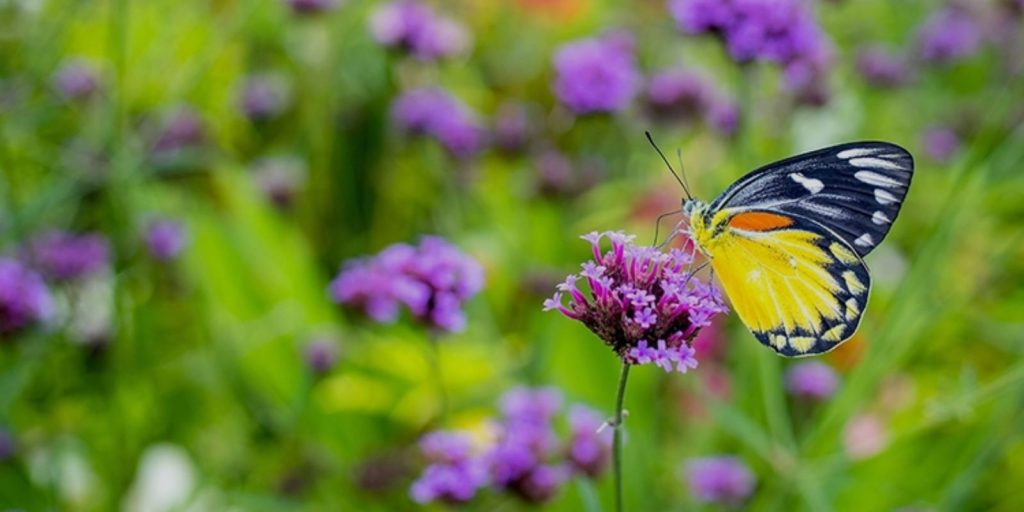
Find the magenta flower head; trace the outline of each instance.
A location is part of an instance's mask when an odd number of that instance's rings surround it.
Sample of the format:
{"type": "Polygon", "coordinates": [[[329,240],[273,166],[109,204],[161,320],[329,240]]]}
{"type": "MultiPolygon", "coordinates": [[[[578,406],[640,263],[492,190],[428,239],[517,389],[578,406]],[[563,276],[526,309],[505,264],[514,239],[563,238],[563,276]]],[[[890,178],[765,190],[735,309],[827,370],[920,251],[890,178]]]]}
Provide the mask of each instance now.
{"type": "Polygon", "coordinates": [[[635,237],[619,232],[593,233],[582,237],[592,244],[593,259],[582,264],[582,272],[568,276],[553,297],[545,301],[544,310],[558,310],[567,317],[580,321],[612,348],[624,362],[635,365],[653,363],[666,371],[676,370],[683,373],[698,366],[690,342],[701,328],[709,325],[713,316],[728,311],[721,296],[711,284],[703,282],[691,272],[693,255],[677,248],[665,253],[651,247],[638,246],[633,243],[635,237]],[[607,237],[611,247],[602,253],[602,241],[607,237]],[[563,302],[563,295],[568,295],[568,303],[563,302]],[[586,283],[582,290],[579,283],[586,283]]]}
{"type": "Polygon", "coordinates": [[[678,120],[686,122],[693,122],[701,120],[709,109],[714,92],[706,80],[697,74],[675,69],[661,71],[651,76],[648,82],[644,99],[648,110],[654,118],[666,120],[678,120]]]}
{"type": "Polygon", "coordinates": [[[891,50],[880,46],[870,46],[861,49],[858,53],[856,64],[859,73],[867,83],[873,86],[883,88],[890,88],[902,85],[907,81],[909,68],[903,57],[896,54],[891,50]]]}
{"type": "Polygon", "coordinates": [[[53,307],[51,296],[40,275],[16,260],[0,258],[0,339],[4,339],[46,319],[51,314],[53,307]]]}
{"type": "Polygon", "coordinates": [[[559,100],[575,114],[610,113],[621,111],[627,108],[637,92],[641,79],[636,67],[631,35],[621,32],[614,32],[598,38],[580,40],[563,45],[556,53],[554,59],[555,74],[554,91],[559,100]]]}
{"type": "Polygon", "coordinates": [[[338,6],[339,0],[286,0],[287,5],[295,15],[309,16],[319,14],[332,9],[338,6]]]}
{"type": "Polygon", "coordinates": [[[92,65],[84,61],[76,60],[63,63],[54,74],[52,80],[53,88],[64,98],[70,101],[81,101],[89,98],[96,94],[99,89],[99,79],[97,71],[92,65]]]}
{"type": "Polygon", "coordinates": [[[788,368],[785,378],[787,390],[794,396],[820,400],[831,397],[838,387],[839,379],[835,371],[825,363],[813,361],[794,364],[788,368]]]}
{"type": "Polygon", "coordinates": [[[551,422],[560,411],[562,404],[562,394],[553,388],[521,388],[512,389],[502,397],[501,404],[503,415],[499,440],[486,456],[492,484],[499,488],[508,489],[529,502],[542,502],[551,499],[569,475],[568,469],[560,465],[552,465],[548,463],[556,453],[558,441],[551,422]]]}
{"type": "Polygon", "coordinates": [[[970,12],[964,9],[956,7],[948,7],[932,13],[920,28],[917,37],[917,48],[919,57],[925,62],[940,65],[945,65],[974,55],[980,47],[982,40],[982,32],[970,12]]]}
{"type": "Polygon", "coordinates": [[[150,223],[145,235],[145,243],[151,255],[157,260],[166,262],[175,259],[185,247],[187,238],[184,227],[180,222],[170,219],[156,219],[150,223]]]}
{"type": "Polygon", "coordinates": [[[377,42],[386,47],[404,50],[423,60],[433,60],[463,53],[468,49],[470,42],[469,34],[463,26],[452,19],[437,15],[432,8],[416,0],[397,0],[378,7],[371,16],[370,29],[377,42]]]}
{"type": "Polygon", "coordinates": [[[928,157],[937,162],[942,163],[948,162],[961,149],[961,141],[959,136],[953,128],[936,124],[925,129],[922,138],[922,144],[928,157]]]}
{"type": "Polygon", "coordinates": [[[96,233],[78,234],[55,230],[44,233],[30,241],[25,253],[25,258],[48,278],[59,281],[71,281],[94,274],[106,267],[109,262],[109,243],[104,236],[96,233]]]}
{"type": "Polygon", "coordinates": [[[476,119],[476,115],[460,101],[444,90],[431,88],[408,90],[394,101],[391,113],[394,121],[402,131],[409,135],[424,135],[434,138],[455,158],[469,158],[481,150],[484,142],[484,130],[476,119]]]}
{"type": "Polygon", "coordinates": [[[612,430],[601,428],[605,423],[605,418],[601,417],[596,411],[585,406],[576,404],[569,409],[569,421],[571,433],[567,457],[570,463],[575,470],[592,478],[599,477],[607,468],[610,461],[612,445],[612,430]]]}
{"type": "Polygon", "coordinates": [[[375,256],[347,263],[328,288],[334,300],[340,304],[361,308],[373,320],[384,323],[396,321],[403,306],[421,323],[443,331],[454,332],[465,329],[466,319],[461,305],[483,287],[483,271],[479,263],[440,237],[424,236],[418,246],[395,244],[385,249],[375,256]]]}
{"type": "Polygon", "coordinates": [[[414,501],[423,504],[437,501],[452,504],[466,503],[474,497],[479,489],[487,485],[487,473],[479,457],[474,454],[471,439],[468,434],[459,432],[439,431],[428,434],[421,441],[420,450],[430,463],[421,475],[411,486],[410,493],[414,501]]]}
{"type": "Polygon", "coordinates": [[[756,484],[755,476],[743,461],[735,457],[724,456],[720,457],[700,458],[690,459],[686,465],[686,477],[691,494],[697,501],[705,503],[715,503],[736,506],[741,505],[752,493],[756,484]]]}
{"type": "Polygon", "coordinates": [[[288,84],[282,76],[269,73],[251,75],[243,85],[239,99],[239,105],[244,114],[253,121],[265,121],[276,117],[283,113],[289,107],[291,96],[288,84]]]}

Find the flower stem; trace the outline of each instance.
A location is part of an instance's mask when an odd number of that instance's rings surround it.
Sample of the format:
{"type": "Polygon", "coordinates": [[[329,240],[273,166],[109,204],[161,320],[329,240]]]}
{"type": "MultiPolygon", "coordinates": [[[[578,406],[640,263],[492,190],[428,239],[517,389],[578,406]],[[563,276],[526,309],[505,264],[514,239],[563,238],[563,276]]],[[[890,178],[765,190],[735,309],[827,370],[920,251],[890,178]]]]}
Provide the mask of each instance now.
{"type": "Polygon", "coordinates": [[[617,391],[614,417],[613,420],[613,445],[612,450],[613,474],[615,489],[615,508],[616,512],[623,512],[623,492],[621,462],[621,443],[623,416],[623,405],[627,381],[631,365],[624,361],[620,376],[617,391]]]}
{"type": "Polygon", "coordinates": [[[428,358],[432,376],[438,396],[439,410],[438,419],[441,426],[447,421],[448,407],[448,399],[446,390],[443,379],[443,372],[441,366],[441,359],[439,337],[436,333],[432,332],[429,339],[428,358]]]}

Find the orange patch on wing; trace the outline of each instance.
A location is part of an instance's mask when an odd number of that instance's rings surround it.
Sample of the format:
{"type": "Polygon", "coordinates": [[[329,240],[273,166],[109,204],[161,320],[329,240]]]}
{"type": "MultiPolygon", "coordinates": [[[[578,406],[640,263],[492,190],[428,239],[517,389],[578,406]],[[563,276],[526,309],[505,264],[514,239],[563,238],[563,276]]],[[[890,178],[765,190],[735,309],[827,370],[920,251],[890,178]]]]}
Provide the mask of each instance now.
{"type": "Polygon", "coordinates": [[[769,231],[790,226],[794,223],[793,219],[787,216],[765,212],[749,212],[736,215],[731,218],[728,225],[733,228],[749,231],[769,231]]]}

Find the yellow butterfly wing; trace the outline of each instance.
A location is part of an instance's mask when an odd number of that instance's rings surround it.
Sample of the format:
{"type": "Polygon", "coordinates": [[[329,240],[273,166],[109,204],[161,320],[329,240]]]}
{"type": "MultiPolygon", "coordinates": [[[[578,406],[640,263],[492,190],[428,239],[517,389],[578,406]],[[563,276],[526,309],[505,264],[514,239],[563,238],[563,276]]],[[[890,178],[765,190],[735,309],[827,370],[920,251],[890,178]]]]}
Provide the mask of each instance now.
{"type": "Polygon", "coordinates": [[[855,250],[840,237],[807,219],[765,211],[722,212],[715,215],[711,226],[699,226],[694,233],[700,245],[710,258],[713,269],[738,315],[759,341],[785,356],[803,356],[827,352],[852,336],[857,328],[868,299],[870,284],[868,269],[855,250]]]}

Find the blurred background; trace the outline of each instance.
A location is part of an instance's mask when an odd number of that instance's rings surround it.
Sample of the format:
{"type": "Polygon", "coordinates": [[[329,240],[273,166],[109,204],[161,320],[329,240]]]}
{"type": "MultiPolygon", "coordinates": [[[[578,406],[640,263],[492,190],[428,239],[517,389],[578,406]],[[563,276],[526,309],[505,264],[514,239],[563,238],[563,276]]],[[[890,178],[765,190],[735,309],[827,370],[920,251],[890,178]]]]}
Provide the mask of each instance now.
{"type": "Polygon", "coordinates": [[[677,149],[694,193],[708,201],[749,169],[800,152],[850,140],[879,139],[903,145],[917,158],[914,184],[888,241],[866,258],[875,278],[870,307],[858,335],[833,353],[810,360],[783,360],[758,344],[733,315],[721,315],[697,340],[699,368],[683,375],[644,365],[634,370],[626,398],[625,495],[629,510],[1021,510],[1024,475],[1024,201],[1024,5],[1021,1],[579,0],[434,1],[296,0],[0,0],[0,508],[24,510],[612,510],[607,431],[595,432],[612,411],[619,361],[587,328],[540,306],[592,251],[580,234],[622,229],[650,244],[658,214],[677,210],[682,192],[642,135],[648,129],[674,162],[677,149]],[[526,415],[545,441],[514,455],[506,434],[526,415]]]}

